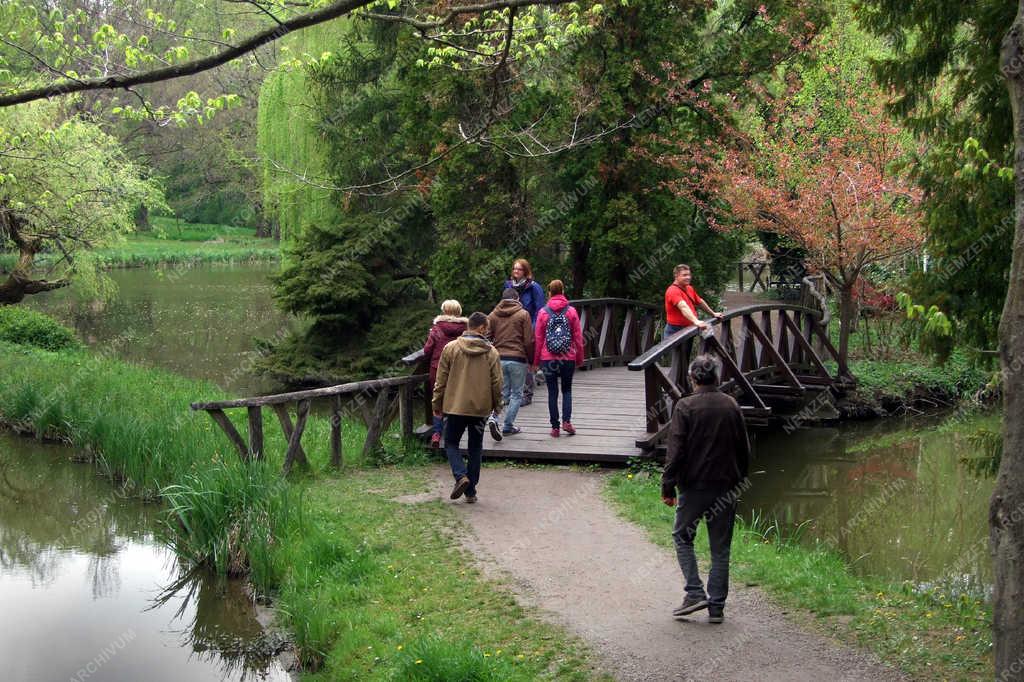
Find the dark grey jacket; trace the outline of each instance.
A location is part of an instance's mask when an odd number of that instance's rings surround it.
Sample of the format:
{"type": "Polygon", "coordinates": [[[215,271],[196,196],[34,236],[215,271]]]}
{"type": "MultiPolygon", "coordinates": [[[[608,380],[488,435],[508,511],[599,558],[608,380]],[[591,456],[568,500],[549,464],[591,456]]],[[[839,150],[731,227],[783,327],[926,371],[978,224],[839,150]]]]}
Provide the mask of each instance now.
{"type": "Polygon", "coordinates": [[[734,487],[748,476],[750,449],[743,416],[735,399],[715,389],[703,389],[676,402],[669,428],[666,463],[662,479],[662,496],[676,497],[675,490],[700,489],[726,489],[734,487]]]}

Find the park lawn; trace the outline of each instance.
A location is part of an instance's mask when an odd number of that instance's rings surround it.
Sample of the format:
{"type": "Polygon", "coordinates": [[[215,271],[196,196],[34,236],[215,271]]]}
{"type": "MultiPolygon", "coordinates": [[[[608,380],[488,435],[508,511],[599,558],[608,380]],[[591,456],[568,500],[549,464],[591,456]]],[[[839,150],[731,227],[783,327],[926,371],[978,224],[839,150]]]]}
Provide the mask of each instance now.
{"type": "MultiPolygon", "coordinates": [[[[280,245],[273,239],[255,237],[255,229],[226,225],[178,223],[173,219],[157,217],[152,219],[153,231],[129,233],[119,244],[93,249],[91,254],[103,269],[181,264],[192,265],[207,263],[269,262],[280,260],[280,245]]],[[[18,258],[15,253],[0,253],[0,268],[10,270],[18,258]]],[[[47,254],[42,254],[37,259],[37,266],[44,267],[47,261],[47,254]]]]}
{"type": "MultiPolygon", "coordinates": [[[[990,604],[965,596],[955,600],[938,592],[922,593],[912,591],[910,583],[894,583],[857,576],[841,556],[821,546],[808,547],[780,533],[777,525],[765,522],[745,524],[738,519],[732,545],[731,578],[734,585],[758,585],[781,606],[798,608],[795,618],[842,642],[859,645],[877,654],[881,660],[921,679],[983,679],[993,668],[990,604]]],[[[653,542],[671,549],[674,512],[660,501],[660,476],[648,472],[632,473],[623,471],[611,477],[604,494],[623,517],[647,530],[653,542]]],[[[709,558],[706,530],[701,524],[696,544],[703,571],[707,569],[709,558]]]]}
{"type": "MultiPolygon", "coordinates": [[[[425,451],[386,436],[385,452],[366,462],[360,456],[365,429],[360,422],[346,421],[343,427],[345,463],[340,472],[328,468],[329,424],[325,418],[311,414],[303,443],[313,467],[286,480],[279,475],[285,442],[277,421],[264,414],[267,461],[245,465],[207,414],[190,412],[189,401],[226,398],[216,386],[163,371],[136,366],[79,348],[54,351],[0,341],[0,423],[26,433],[61,439],[90,456],[97,467],[136,496],[164,501],[167,511],[161,535],[184,559],[209,564],[221,573],[246,575],[258,593],[272,599],[283,628],[290,633],[310,679],[495,680],[565,679],[578,680],[601,678],[591,666],[585,645],[518,606],[510,593],[478,573],[457,539],[464,530],[451,508],[436,501],[407,506],[392,498],[428,490],[432,476],[425,451]],[[380,461],[412,461],[403,467],[381,467],[380,461]]],[[[228,411],[240,432],[245,433],[245,410],[228,411]]]]}

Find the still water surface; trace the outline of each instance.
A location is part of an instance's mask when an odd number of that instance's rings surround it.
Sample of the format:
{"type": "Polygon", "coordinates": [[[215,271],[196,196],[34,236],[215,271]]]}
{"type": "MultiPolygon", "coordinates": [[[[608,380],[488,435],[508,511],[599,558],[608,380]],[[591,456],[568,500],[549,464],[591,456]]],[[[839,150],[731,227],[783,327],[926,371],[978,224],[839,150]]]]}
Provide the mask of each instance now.
{"type": "Polygon", "coordinates": [[[188,680],[288,680],[288,675],[272,656],[274,643],[266,640],[241,584],[202,573],[191,574],[154,535],[160,508],[126,497],[91,467],[70,461],[71,449],[41,444],[0,432],[0,658],[4,663],[3,680],[145,680],[154,682],[188,680]],[[177,582],[173,595],[166,590],[177,582]]]}

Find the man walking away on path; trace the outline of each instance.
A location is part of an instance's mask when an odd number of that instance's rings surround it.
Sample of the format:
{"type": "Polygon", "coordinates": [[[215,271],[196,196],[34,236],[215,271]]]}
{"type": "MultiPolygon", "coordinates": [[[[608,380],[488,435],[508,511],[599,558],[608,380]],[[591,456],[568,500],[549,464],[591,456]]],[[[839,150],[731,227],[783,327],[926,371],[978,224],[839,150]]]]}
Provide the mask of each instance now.
{"type": "Polygon", "coordinates": [[[669,506],[677,506],[673,535],[678,561],[685,580],[685,595],[683,603],[673,611],[673,616],[680,617],[707,608],[709,612],[708,623],[721,623],[724,619],[724,608],[728,590],[729,559],[738,496],[748,487],[749,443],[741,410],[733,397],[718,391],[722,367],[714,356],[700,355],[689,366],[689,375],[696,392],[677,401],[672,416],[668,437],[666,464],[662,479],[662,501],[669,506]],[[706,521],[710,545],[711,561],[706,594],[699,573],[693,542],[701,517],[706,521]]]}
{"type": "Polygon", "coordinates": [[[706,322],[701,321],[697,315],[697,306],[702,307],[706,312],[719,319],[723,317],[723,313],[714,311],[697,293],[691,284],[692,274],[689,266],[685,264],[675,265],[673,272],[674,279],[665,292],[665,305],[666,325],[664,330],[663,339],[692,325],[702,329],[708,326],[706,322]]]}
{"type": "Polygon", "coordinates": [[[488,327],[487,316],[480,312],[474,312],[468,319],[468,329],[462,336],[447,345],[442,352],[436,376],[432,402],[434,416],[445,416],[444,439],[446,451],[455,481],[450,499],[457,499],[465,493],[467,503],[476,503],[477,487],[480,476],[484,423],[490,414],[501,407],[502,375],[498,353],[487,339],[488,327]],[[468,430],[468,469],[459,451],[460,441],[468,430]]]}
{"type": "Polygon", "coordinates": [[[493,439],[500,441],[504,435],[518,434],[520,430],[514,424],[522,401],[529,360],[533,357],[534,333],[530,316],[519,301],[519,295],[513,287],[503,290],[501,301],[488,316],[488,320],[493,346],[499,353],[503,379],[502,397],[505,408],[504,423],[499,432],[498,414],[493,412],[487,422],[493,439]]]}
{"type": "Polygon", "coordinates": [[[548,287],[550,297],[546,306],[539,312],[535,328],[535,344],[533,370],[539,365],[543,369],[548,396],[548,403],[552,437],[559,437],[561,430],[572,437],[577,432],[571,422],[572,408],[572,381],[575,369],[584,364],[584,346],[579,315],[564,295],[564,286],[561,280],[553,280],[548,287]],[[560,381],[562,397],[562,421],[559,423],[558,397],[560,381]]]}

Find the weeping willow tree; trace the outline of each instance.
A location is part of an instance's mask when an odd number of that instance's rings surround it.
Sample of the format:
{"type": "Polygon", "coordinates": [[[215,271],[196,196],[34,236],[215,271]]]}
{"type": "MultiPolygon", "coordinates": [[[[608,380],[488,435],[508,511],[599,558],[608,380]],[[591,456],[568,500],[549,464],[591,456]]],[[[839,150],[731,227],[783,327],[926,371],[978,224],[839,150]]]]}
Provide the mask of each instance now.
{"type": "MultiPolygon", "coordinates": [[[[318,128],[322,117],[310,106],[309,91],[312,86],[307,68],[296,66],[275,71],[264,82],[260,90],[257,125],[257,151],[262,162],[264,209],[267,218],[280,226],[282,241],[291,241],[312,224],[335,224],[338,220],[337,201],[332,192],[323,187],[327,164],[324,144],[318,128]]],[[[292,56],[299,60],[305,55],[317,59],[327,58],[345,38],[349,29],[347,20],[336,20],[293,34],[286,38],[282,47],[282,56],[292,56]]]]}

